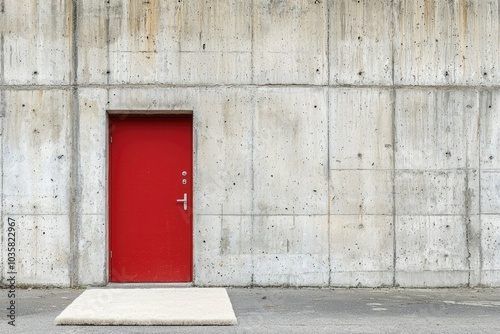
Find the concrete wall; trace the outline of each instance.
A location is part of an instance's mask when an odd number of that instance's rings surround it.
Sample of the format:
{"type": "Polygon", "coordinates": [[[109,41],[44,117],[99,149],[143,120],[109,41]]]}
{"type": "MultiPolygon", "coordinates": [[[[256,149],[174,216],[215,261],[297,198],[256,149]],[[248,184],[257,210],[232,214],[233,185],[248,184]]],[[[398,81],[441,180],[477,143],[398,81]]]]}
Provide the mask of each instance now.
{"type": "Polygon", "coordinates": [[[419,287],[442,286],[500,286],[500,4],[498,0],[369,0],[181,0],[177,1],[23,0],[0,0],[0,48],[1,200],[2,224],[0,278],[5,281],[6,269],[5,232],[9,216],[17,221],[19,284],[72,286],[107,284],[107,110],[193,110],[195,129],[194,267],[196,285],[391,286],[419,287]]]}

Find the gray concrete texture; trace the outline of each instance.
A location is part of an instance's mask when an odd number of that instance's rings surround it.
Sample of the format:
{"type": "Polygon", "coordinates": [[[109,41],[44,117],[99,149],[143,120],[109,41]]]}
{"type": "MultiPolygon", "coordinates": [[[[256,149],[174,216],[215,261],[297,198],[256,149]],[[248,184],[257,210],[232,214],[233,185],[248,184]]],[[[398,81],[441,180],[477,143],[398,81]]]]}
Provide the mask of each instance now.
{"type": "Polygon", "coordinates": [[[166,110],[191,110],[194,118],[194,284],[200,286],[308,286],[413,287],[500,286],[500,2],[496,0],[441,1],[409,0],[354,1],[350,0],[180,0],[176,1],[0,0],[0,100],[2,248],[0,280],[6,281],[5,232],[9,216],[17,221],[19,284],[59,286],[103,285],[107,283],[107,112],[121,110],[146,114],[166,110]]]}
{"type": "MultiPolygon", "coordinates": [[[[0,333],[130,333],[298,333],[424,333],[451,333],[456,334],[485,333],[500,333],[500,321],[498,317],[500,306],[500,289],[333,289],[229,288],[228,293],[238,321],[237,326],[55,326],[53,322],[56,316],[80,294],[83,290],[59,289],[48,289],[18,290],[16,299],[17,311],[15,328],[7,324],[7,320],[0,321],[0,333]]],[[[7,290],[0,290],[0,305],[7,305],[7,290]]],[[[102,289],[102,297],[97,303],[107,301],[106,289],[102,289]]]]}

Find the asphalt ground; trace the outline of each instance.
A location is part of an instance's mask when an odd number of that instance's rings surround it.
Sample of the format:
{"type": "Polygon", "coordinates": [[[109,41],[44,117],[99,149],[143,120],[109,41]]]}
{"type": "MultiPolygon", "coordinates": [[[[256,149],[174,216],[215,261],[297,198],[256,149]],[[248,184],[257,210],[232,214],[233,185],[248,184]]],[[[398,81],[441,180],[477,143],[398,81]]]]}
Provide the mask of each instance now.
{"type": "Polygon", "coordinates": [[[8,324],[7,309],[9,303],[8,290],[0,289],[0,304],[3,310],[0,325],[0,333],[288,333],[462,333],[500,333],[500,289],[355,289],[227,288],[238,322],[238,326],[181,326],[55,326],[52,321],[62,310],[85,290],[71,289],[17,289],[15,301],[16,309],[15,327],[8,324]]]}

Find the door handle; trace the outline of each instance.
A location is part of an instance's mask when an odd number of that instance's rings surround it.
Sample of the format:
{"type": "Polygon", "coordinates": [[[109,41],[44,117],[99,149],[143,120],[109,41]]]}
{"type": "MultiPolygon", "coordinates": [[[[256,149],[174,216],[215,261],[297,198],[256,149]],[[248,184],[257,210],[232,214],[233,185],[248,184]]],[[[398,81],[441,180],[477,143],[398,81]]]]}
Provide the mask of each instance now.
{"type": "Polygon", "coordinates": [[[177,199],[177,202],[183,202],[183,207],[186,212],[187,210],[187,204],[188,200],[187,197],[187,193],[184,193],[184,195],[183,199],[177,199]]]}

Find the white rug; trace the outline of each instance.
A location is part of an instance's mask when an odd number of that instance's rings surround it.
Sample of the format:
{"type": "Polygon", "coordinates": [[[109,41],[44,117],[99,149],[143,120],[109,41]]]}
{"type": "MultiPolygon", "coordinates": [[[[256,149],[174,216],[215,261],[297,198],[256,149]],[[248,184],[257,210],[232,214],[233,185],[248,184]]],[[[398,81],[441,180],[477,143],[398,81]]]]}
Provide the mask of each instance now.
{"type": "Polygon", "coordinates": [[[91,289],[84,292],[67,307],[55,320],[55,324],[60,325],[237,325],[237,320],[225,288],[146,288],[144,289],[91,289]]]}

